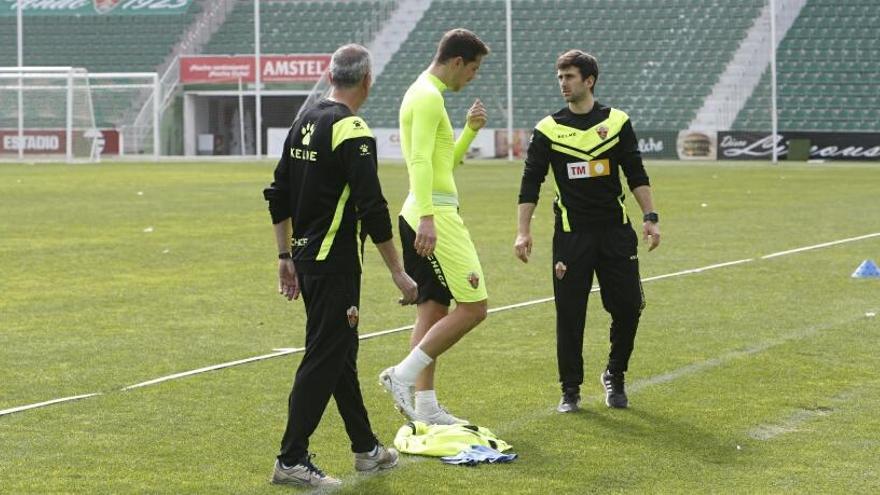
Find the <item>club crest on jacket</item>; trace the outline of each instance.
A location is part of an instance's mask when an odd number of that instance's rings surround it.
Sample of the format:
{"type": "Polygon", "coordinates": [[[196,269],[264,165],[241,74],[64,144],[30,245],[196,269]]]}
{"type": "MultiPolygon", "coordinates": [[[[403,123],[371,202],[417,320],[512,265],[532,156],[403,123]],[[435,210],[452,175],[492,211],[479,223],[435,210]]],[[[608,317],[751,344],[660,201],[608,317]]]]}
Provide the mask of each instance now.
{"type": "Polygon", "coordinates": [[[355,328],[358,324],[359,320],[359,312],[357,306],[352,306],[347,310],[346,314],[348,321],[348,323],[351,328],[355,328]]]}

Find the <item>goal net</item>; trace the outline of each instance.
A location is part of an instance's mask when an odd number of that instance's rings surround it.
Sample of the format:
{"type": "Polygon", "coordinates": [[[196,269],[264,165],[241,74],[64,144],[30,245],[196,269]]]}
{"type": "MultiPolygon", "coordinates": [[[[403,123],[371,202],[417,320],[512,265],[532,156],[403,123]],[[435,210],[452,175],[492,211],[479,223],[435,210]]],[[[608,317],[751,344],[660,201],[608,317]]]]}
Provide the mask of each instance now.
{"type": "Polygon", "coordinates": [[[159,156],[159,132],[158,127],[161,98],[156,98],[159,88],[157,73],[128,72],[112,73],[91,73],[82,68],[64,67],[0,67],[0,161],[98,161],[103,156],[159,156]]]}
{"type": "Polygon", "coordinates": [[[9,67],[0,69],[0,159],[35,161],[44,160],[93,161],[98,159],[103,142],[103,138],[95,123],[95,116],[87,69],[68,67],[9,67]]]}

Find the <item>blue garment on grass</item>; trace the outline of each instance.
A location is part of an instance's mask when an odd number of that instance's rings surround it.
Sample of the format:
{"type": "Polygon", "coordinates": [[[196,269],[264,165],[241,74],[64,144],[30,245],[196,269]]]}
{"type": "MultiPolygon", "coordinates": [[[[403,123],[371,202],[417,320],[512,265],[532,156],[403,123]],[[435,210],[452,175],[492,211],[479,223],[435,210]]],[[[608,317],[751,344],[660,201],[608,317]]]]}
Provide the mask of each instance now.
{"type": "Polygon", "coordinates": [[[474,466],[480,463],[508,463],[517,458],[517,454],[504,454],[490,447],[479,445],[472,445],[467,449],[463,450],[454,456],[449,456],[441,457],[441,461],[447,464],[474,466]]]}

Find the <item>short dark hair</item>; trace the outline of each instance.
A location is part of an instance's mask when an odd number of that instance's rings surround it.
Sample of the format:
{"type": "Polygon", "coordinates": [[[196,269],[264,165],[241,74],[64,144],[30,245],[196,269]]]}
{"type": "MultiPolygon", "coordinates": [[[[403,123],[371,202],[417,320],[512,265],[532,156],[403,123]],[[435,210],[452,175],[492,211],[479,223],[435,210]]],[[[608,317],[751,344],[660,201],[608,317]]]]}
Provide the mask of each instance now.
{"type": "Polygon", "coordinates": [[[449,31],[444,34],[440,41],[434,58],[434,62],[442,64],[456,57],[461,57],[465,63],[470,63],[489,53],[489,48],[476,34],[466,29],[458,28],[449,31]]]}
{"type": "Polygon", "coordinates": [[[565,69],[569,67],[577,67],[584,81],[589,75],[594,77],[594,83],[593,87],[595,87],[599,75],[598,60],[592,55],[580,50],[573,49],[567,51],[558,57],[556,64],[557,70],[565,69]]]}

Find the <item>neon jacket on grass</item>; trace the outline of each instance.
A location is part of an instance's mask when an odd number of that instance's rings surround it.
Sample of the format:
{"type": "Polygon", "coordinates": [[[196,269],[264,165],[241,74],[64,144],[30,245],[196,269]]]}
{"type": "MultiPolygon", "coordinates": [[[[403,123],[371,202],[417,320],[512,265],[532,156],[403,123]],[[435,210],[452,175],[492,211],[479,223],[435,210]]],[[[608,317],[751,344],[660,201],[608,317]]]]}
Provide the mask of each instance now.
{"type": "Polygon", "coordinates": [[[428,425],[417,420],[406,424],[399,429],[394,440],[394,445],[400,452],[430,456],[452,456],[475,445],[487,446],[502,452],[513,448],[510,444],[500,439],[488,429],[474,425],[428,425]]]}

